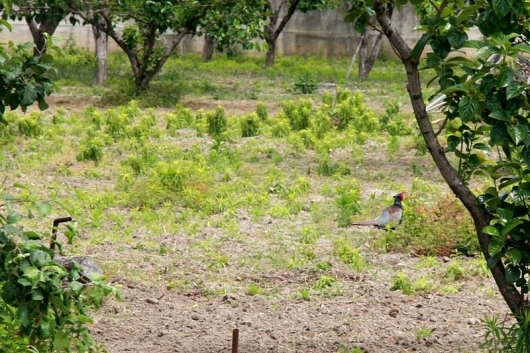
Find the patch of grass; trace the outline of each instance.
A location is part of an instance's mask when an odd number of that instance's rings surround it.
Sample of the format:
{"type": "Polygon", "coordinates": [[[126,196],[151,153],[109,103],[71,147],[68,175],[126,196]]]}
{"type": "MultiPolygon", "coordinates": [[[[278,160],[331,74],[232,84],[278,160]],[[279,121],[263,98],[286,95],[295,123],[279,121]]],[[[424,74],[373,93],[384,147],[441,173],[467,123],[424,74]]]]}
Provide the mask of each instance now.
{"type": "Polygon", "coordinates": [[[416,337],[419,339],[423,339],[428,337],[432,335],[434,331],[434,329],[427,328],[421,327],[416,333],[416,337]]]}
{"type": "Polygon", "coordinates": [[[414,293],[414,289],[413,285],[411,281],[406,274],[402,273],[397,273],[393,278],[393,283],[390,289],[392,291],[400,290],[403,294],[409,295],[414,293]]]}
{"type": "Polygon", "coordinates": [[[256,284],[254,283],[250,283],[252,284],[249,284],[247,291],[248,294],[252,296],[260,295],[264,295],[265,294],[265,290],[260,287],[256,284]]]}

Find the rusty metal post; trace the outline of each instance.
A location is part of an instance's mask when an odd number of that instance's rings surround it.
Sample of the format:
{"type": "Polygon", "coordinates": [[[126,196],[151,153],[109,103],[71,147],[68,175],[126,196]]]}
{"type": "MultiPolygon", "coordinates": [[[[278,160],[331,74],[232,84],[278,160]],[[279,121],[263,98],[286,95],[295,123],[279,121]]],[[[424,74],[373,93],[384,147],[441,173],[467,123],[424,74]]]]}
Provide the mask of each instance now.
{"type": "Polygon", "coordinates": [[[239,335],[239,331],[238,329],[234,329],[233,331],[232,338],[232,353],[238,353],[238,347],[239,335]]]}
{"type": "Polygon", "coordinates": [[[63,218],[58,218],[53,221],[52,235],[50,243],[50,249],[53,251],[57,242],[56,237],[57,239],[57,229],[59,224],[68,222],[72,221],[72,217],[61,217],[63,218]]]}

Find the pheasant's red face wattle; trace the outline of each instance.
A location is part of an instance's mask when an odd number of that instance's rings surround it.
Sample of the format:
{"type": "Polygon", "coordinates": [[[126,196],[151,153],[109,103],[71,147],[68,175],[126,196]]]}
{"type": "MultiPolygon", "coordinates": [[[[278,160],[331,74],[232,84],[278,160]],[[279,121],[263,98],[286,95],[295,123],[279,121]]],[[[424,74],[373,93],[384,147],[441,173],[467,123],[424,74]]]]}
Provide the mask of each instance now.
{"type": "Polygon", "coordinates": [[[403,201],[405,197],[405,193],[403,192],[399,194],[400,200],[401,201],[403,201]]]}

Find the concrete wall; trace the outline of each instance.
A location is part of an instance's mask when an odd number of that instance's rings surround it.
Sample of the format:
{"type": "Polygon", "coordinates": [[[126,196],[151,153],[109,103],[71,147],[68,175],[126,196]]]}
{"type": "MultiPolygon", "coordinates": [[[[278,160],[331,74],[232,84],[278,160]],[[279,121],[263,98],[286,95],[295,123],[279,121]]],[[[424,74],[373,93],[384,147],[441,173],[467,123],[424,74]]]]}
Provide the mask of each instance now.
{"type": "MultiPolygon", "coordinates": [[[[331,11],[312,11],[305,14],[296,12],[278,39],[278,54],[289,55],[298,55],[349,56],[354,53],[357,43],[357,36],[354,32],[352,25],[343,21],[344,11],[339,9],[331,11]]],[[[94,51],[94,42],[91,27],[87,26],[72,26],[67,21],[63,21],[57,30],[55,35],[64,43],[69,39],[74,41],[77,47],[94,51]]],[[[393,21],[398,30],[407,42],[411,45],[420,37],[422,33],[415,32],[414,28],[420,22],[410,5],[394,12],[393,21]]],[[[25,22],[13,22],[13,32],[6,31],[0,32],[0,41],[4,42],[11,40],[18,42],[33,41],[25,22]]],[[[203,45],[203,38],[189,36],[184,39],[178,49],[178,53],[194,52],[201,53],[203,45]]],[[[120,50],[111,39],[109,50],[120,50]]],[[[386,52],[392,52],[387,48],[386,52]]]]}

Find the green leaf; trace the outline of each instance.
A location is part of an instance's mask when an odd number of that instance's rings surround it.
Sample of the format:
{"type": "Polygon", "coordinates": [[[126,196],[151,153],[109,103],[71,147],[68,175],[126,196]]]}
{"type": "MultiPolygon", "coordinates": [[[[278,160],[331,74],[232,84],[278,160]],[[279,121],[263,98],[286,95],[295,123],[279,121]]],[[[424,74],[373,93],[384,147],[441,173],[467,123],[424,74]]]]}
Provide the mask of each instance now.
{"type": "Polygon", "coordinates": [[[7,223],[10,224],[15,224],[21,220],[22,218],[23,217],[19,214],[13,211],[12,212],[11,211],[7,217],[7,223]]]}
{"type": "Polygon", "coordinates": [[[83,290],[84,286],[83,284],[77,281],[72,281],[70,284],[72,291],[78,294],[83,290]]]}
{"type": "Polygon", "coordinates": [[[507,86],[506,93],[507,100],[509,100],[516,97],[520,95],[525,91],[526,87],[526,85],[524,85],[516,81],[513,81],[507,86]]]}
{"type": "Polygon", "coordinates": [[[498,53],[498,49],[495,48],[490,46],[484,46],[477,50],[477,51],[475,55],[477,59],[481,60],[482,59],[484,61],[492,55],[498,53]]]}
{"type": "Polygon", "coordinates": [[[22,107],[26,107],[33,104],[37,99],[38,96],[37,91],[34,85],[32,84],[28,84],[23,90],[23,96],[21,102],[20,100],[20,104],[22,107]]]}
{"type": "Polygon", "coordinates": [[[530,167],[530,146],[525,146],[523,152],[523,159],[527,166],[528,167],[530,167]]]}
{"type": "Polygon", "coordinates": [[[493,9],[498,18],[501,19],[508,14],[508,13],[512,7],[513,3],[514,0],[494,0],[492,1],[493,9]]]}
{"type": "Polygon", "coordinates": [[[38,201],[40,202],[36,202],[35,206],[36,206],[38,212],[41,217],[44,217],[50,214],[52,208],[49,202],[42,202],[38,201]]]}
{"type": "Polygon", "coordinates": [[[468,97],[469,96],[465,96],[461,98],[461,99],[458,106],[459,110],[460,117],[461,117],[463,121],[469,121],[473,120],[474,117],[477,112],[479,107],[479,103],[476,99],[468,97]]]}
{"type": "Polygon", "coordinates": [[[501,241],[494,238],[489,244],[488,247],[488,251],[490,255],[491,256],[495,256],[502,253],[504,247],[504,243],[501,242],[501,241]]]}
{"type": "Polygon", "coordinates": [[[521,251],[515,248],[511,248],[506,252],[506,256],[510,261],[513,265],[518,265],[520,262],[522,258],[522,254],[521,251]]]}
{"type": "Polygon", "coordinates": [[[512,219],[512,220],[506,223],[501,230],[501,235],[502,237],[506,237],[512,230],[523,223],[524,222],[519,219],[512,219]]]}
{"type": "Polygon", "coordinates": [[[468,35],[464,32],[460,31],[453,27],[449,31],[447,35],[448,40],[451,46],[456,50],[462,48],[468,39],[468,35]]]}
{"type": "Polygon", "coordinates": [[[490,139],[491,143],[495,145],[504,143],[503,142],[506,137],[507,133],[505,125],[501,124],[497,124],[492,126],[490,133],[490,139]]]}
{"type": "Polygon", "coordinates": [[[530,54],[530,45],[524,43],[520,43],[513,46],[512,45],[512,49],[513,49],[519,52],[523,52],[528,53],[530,54]]]}
{"type": "Polygon", "coordinates": [[[25,277],[34,281],[30,281],[33,283],[37,283],[38,282],[38,278],[40,275],[40,270],[37,268],[33,266],[32,266],[25,269],[23,274],[24,276],[25,277]]]}
{"type": "Polygon", "coordinates": [[[496,238],[500,237],[500,233],[499,233],[498,229],[492,226],[487,226],[483,228],[482,232],[485,234],[487,234],[495,238],[496,238]]]}
{"type": "Polygon", "coordinates": [[[412,51],[412,58],[417,61],[420,57],[424,49],[430,38],[430,34],[428,33],[424,33],[418,41],[414,47],[412,51]]]}
{"type": "Polygon", "coordinates": [[[527,129],[524,125],[518,124],[516,125],[508,125],[507,128],[508,133],[516,145],[525,140],[528,134],[527,129]]]}
{"type": "Polygon", "coordinates": [[[44,299],[44,297],[42,293],[38,290],[33,290],[31,293],[32,300],[35,301],[40,301],[44,299]]]}
{"type": "Polygon", "coordinates": [[[35,266],[39,268],[43,268],[42,267],[47,265],[51,260],[51,255],[46,252],[42,250],[37,250],[33,252],[32,252],[30,256],[30,262],[35,266]]]}
{"type": "Polygon", "coordinates": [[[26,305],[20,305],[17,311],[17,315],[21,326],[24,327],[28,327],[33,324],[31,318],[30,320],[29,311],[26,305]]]}
{"type": "Polygon", "coordinates": [[[27,239],[32,240],[37,240],[41,239],[41,235],[33,231],[27,231],[23,233],[24,237],[25,235],[27,239]]]}
{"type": "Polygon", "coordinates": [[[481,8],[483,6],[480,4],[474,4],[469,6],[465,6],[457,16],[457,24],[461,24],[462,22],[467,20],[471,14],[474,14],[477,10],[481,8]]]}
{"type": "Polygon", "coordinates": [[[459,146],[461,139],[461,138],[455,135],[451,135],[447,137],[448,149],[450,151],[455,151],[458,146],[459,146]]]}
{"type": "Polygon", "coordinates": [[[443,59],[446,58],[451,51],[451,45],[450,45],[448,40],[444,37],[437,37],[439,38],[432,39],[431,42],[431,47],[434,53],[439,57],[443,59]]]}
{"type": "Polygon", "coordinates": [[[507,222],[513,219],[513,209],[509,208],[497,208],[496,212],[499,217],[503,222],[507,222]]]}
{"type": "Polygon", "coordinates": [[[505,278],[511,283],[515,283],[521,276],[521,272],[519,268],[512,265],[513,264],[508,264],[506,267],[505,278]]]}
{"type": "Polygon", "coordinates": [[[513,69],[512,69],[508,67],[503,67],[500,72],[499,75],[497,82],[497,87],[499,88],[503,88],[508,86],[513,80],[514,73],[513,69]]]}
{"type": "Polygon", "coordinates": [[[54,336],[53,343],[53,347],[54,351],[60,352],[65,351],[70,347],[70,336],[69,332],[65,332],[61,330],[57,330],[54,336]]]}

